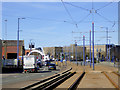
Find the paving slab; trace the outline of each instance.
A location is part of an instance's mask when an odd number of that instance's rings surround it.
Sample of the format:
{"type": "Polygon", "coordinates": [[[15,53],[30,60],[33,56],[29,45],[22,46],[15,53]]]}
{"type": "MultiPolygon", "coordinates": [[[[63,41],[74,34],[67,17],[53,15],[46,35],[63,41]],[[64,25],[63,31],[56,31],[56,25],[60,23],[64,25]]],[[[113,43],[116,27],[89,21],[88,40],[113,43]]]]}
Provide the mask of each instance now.
{"type": "Polygon", "coordinates": [[[78,88],[115,88],[112,84],[106,77],[103,73],[99,72],[87,72],[83,78],[78,86],[78,88]]]}

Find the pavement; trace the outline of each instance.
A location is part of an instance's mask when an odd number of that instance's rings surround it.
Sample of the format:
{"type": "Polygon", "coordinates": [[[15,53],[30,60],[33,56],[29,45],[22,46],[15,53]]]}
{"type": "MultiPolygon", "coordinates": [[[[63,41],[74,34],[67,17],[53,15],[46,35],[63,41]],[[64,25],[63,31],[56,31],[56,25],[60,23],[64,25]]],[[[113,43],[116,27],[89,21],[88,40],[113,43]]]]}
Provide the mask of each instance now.
{"type": "MultiPolygon", "coordinates": [[[[118,72],[118,68],[116,67],[114,67],[114,65],[108,62],[103,62],[96,64],[95,65],[94,69],[95,67],[94,71],[92,65],[90,69],[90,65],[89,64],[85,66],[84,66],[79,63],[77,67],[77,64],[74,62],[68,62],[67,65],[69,65],[73,68],[71,72],[76,72],[76,74],[70,78],[68,79],[55,89],[62,88],[66,88],[66,89],[72,85],[75,81],[79,75],[81,75],[84,70],[86,72],[84,76],[80,82],[78,86],[78,88],[89,88],[93,89],[94,88],[99,88],[97,89],[102,88],[107,88],[105,89],[110,88],[112,89],[115,88],[113,84],[109,81],[103,73],[103,71],[106,72],[110,73],[113,72],[118,72]]],[[[116,83],[117,82],[118,84],[118,77],[112,76],[116,83]]]]}
{"type": "Polygon", "coordinates": [[[110,84],[110,82],[103,73],[99,72],[89,72],[85,74],[85,75],[78,86],[78,88],[115,88],[112,84],[111,82],[110,84]]]}

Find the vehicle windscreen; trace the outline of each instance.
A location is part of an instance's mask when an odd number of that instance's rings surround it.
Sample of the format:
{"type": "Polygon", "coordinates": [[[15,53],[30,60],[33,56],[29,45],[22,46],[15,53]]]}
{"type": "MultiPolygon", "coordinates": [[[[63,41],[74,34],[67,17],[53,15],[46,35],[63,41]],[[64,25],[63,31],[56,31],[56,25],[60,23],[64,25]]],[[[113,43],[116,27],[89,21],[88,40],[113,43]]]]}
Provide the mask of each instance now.
{"type": "Polygon", "coordinates": [[[55,64],[50,64],[50,66],[55,66],[55,64]]]}

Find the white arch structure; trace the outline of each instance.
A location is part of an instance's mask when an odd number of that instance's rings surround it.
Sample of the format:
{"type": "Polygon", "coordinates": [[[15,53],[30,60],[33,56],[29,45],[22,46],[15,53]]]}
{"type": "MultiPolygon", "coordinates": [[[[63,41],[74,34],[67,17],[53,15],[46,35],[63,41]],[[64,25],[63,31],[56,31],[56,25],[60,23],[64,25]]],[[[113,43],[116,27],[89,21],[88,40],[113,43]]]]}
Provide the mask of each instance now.
{"type": "Polygon", "coordinates": [[[42,52],[38,50],[31,50],[33,51],[29,52],[28,57],[31,53],[35,52],[39,53],[39,54],[44,56],[43,61],[49,60],[49,56],[44,54],[44,51],[42,52]]]}
{"type": "Polygon", "coordinates": [[[33,50],[29,52],[28,57],[31,53],[36,52],[42,55],[46,55],[44,53],[38,50],[33,50]]]}

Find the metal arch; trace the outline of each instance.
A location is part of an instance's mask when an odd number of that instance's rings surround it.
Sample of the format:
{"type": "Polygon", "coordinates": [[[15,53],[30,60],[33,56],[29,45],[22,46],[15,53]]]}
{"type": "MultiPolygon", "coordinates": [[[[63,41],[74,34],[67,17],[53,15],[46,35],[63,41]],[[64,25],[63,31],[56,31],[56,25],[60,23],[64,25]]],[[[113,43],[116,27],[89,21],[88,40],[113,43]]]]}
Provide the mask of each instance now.
{"type": "Polygon", "coordinates": [[[46,55],[44,53],[38,50],[33,50],[29,52],[28,57],[31,53],[36,52],[42,55],[46,55]]]}

